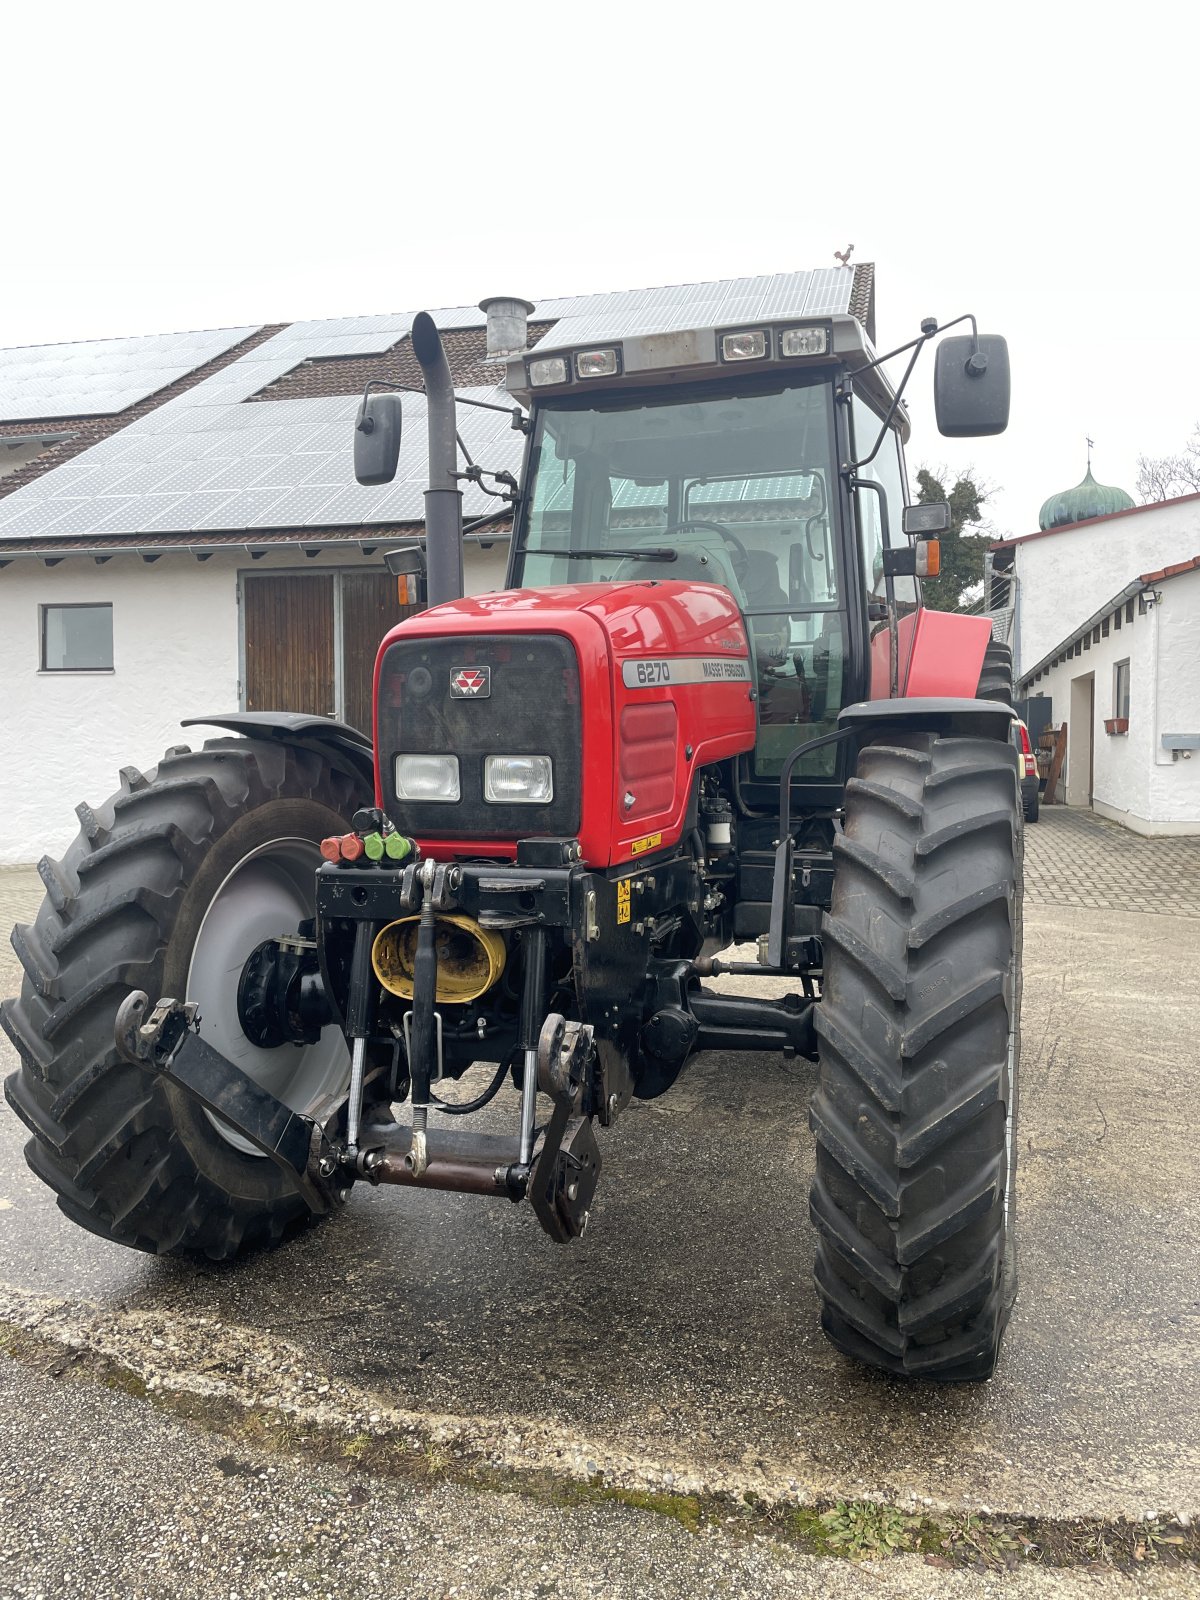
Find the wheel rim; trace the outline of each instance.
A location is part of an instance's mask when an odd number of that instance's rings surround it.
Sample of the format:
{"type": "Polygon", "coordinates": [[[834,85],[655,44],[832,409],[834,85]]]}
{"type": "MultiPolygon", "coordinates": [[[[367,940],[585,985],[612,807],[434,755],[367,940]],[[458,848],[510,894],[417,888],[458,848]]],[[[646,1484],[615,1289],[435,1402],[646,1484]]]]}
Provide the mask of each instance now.
{"type": "MultiPolygon", "coordinates": [[[[187,999],[198,1002],[203,1038],[267,1091],[297,1113],[312,1115],[331,1107],[344,1092],[349,1079],[349,1055],[339,1027],[326,1026],[315,1044],[299,1047],[287,1044],[269,1050],[256,1046],[243,1034],[238,1015],[238,986],[246,960],[261,941],[296,931],[299,923],[315,915],[315,871],[320,862],[319,850],[309,839],[289,838],[273,841],[246,855],[228,874],[213,897],[198,931],[188,968],[187,999]]],[[[224,1140],[242,1153],[266,1159],[259,1150],[217,1115],[204,1113],[224,1140]]]]}

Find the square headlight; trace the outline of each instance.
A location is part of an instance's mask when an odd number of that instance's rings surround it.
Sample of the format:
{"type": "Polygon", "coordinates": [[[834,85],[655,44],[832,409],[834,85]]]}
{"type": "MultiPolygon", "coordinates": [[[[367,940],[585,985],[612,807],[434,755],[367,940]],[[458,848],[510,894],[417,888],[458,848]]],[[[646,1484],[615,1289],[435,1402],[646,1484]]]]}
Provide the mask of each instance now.
{"type": "Polygon", "coordinates": [[[402,754],[395,757],[395,785],[398,799],[412,801],[455,802],[461,799],[459,760],[457,756],[446,754],[402,754]]]}
{"type": "Polygon", "coordinates": [[[554,800],[552,758],[542,755],[491,755],[484,760],[484,798],[491,803],[547,803],[554,800]]]}
{"type": "Polygon", "coordinates": [[[581,379],[617,375],[620,371],[619,351],[614,347],[610,347],[581,352],[575,355],[575,368],[577,377],[581,379]]]}
{"type": "Polygon", "coordinates": [[[566,383],[569,379],[568,363],[564,356],[537,358],[528,362],[528,373],[531,386],[542,386],[566,383]]]}
{"type": "Polygon", "coordinates": [[[726,362],[763,359],[768,353],[768,341],[766,332],[761,330],[746,330],[723,334],[721,338],[721,359],[726,362]]]}
{"type": "Polygon", "coordinates": [[[780,336],[780,350],[782,356],[790,358],[825,354],[827,349],[827,330],[822,327],[809,327],[784,330],[780,336]]]}

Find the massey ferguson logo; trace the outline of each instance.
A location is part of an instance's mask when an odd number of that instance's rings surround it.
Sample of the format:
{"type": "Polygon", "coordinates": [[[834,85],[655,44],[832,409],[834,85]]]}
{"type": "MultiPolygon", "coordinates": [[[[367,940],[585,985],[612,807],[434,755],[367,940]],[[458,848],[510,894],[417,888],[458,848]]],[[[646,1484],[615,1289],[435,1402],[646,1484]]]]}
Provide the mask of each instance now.
{"type": "Polygon", "coordinates": [[[475,699],[491,697],[491,666],[464,667],[452,670],[450,684],[451,698],[471,698],[475,699]]]}

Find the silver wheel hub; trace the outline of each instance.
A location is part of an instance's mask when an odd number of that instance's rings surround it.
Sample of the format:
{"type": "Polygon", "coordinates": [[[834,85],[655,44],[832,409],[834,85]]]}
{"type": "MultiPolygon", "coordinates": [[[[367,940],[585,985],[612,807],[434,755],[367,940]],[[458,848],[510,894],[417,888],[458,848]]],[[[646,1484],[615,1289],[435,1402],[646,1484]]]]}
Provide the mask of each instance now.
{"type": "MultiPolygon", "coordinates": [[[[199,1003],[201,1037],[292,1110],[308,1115],[324,1115],[345,1094],[351,1062],[340,1028],[328,1025],[314,1044],[298,1046],[288,1043],[269,1050],[252,1044],[241,1028],[238,1010],[238,987],[246,960],[262,941],[295,932],[300,922],[315,915],[315,871],[321,860],[317,846],[307,839],[289,838],[270,842],[247,855],[231,870],[212,899],[198,932],[188,971],[187,998],[199,1003]]],[[[211,1124],[231,1146],[254,1157],[262,1154],[223,1120],[207,1112],[211,1124]]]]}

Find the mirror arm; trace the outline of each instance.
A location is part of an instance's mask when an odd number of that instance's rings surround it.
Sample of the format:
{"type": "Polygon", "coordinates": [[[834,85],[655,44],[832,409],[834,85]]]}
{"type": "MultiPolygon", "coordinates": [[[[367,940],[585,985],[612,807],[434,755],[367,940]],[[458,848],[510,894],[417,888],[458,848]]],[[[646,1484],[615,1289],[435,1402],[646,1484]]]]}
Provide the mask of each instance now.
{"type": "MultiPolygon", "coordinates": [[[[455,392],[454,397],[455,405],[465,405],[496,412],[509,416],[514,430],[529,432],[529,419],[519,406],[508,406],[464,396],[455,392]]],[[[371,387],[377,387],[423,395],[427,392],[423,387],[408,384],[384,374],[384,377],[369,379],[364,389],[364,402],[371,387]]]]}
{"type": "Polygon", "coordinates": [[[873,462],[902,401],[907,384],[923,347],[929,340],[964,321],[971,323],[972,353],[967,365],[968,372],[973,376],[981,376],[987,367],[987,357],[979,351],[977,324],[973,314],[966,313],[944,324],[938,324],[935,318],[923,318],[920,334],[916,338],[853,370],[847,375],[850,380],[862,373],[873,369],[909,350],[913,353],[871,452],[860,460],[842,464],[841,473],[849,474],[873,462]]]}
{"type": "MultiPolygon", "coordinates": [[[[879,433],[869,454],[859,460],[842,464],[841,471],[844,476],[850,477],[859,469],[871,463],[879,451],[903,399],[906,387],[924,345],[938,330],[932,318],[927,320],[928,331],[923,331],[921,336],[903,349],[911,348],[913,352],[890,407],[882,423],[879,433]]],[[[859,372],[869,369],[860,367],[859,372]]],[[[876,366],[878,361],[869,365],[876,366]]]]}

